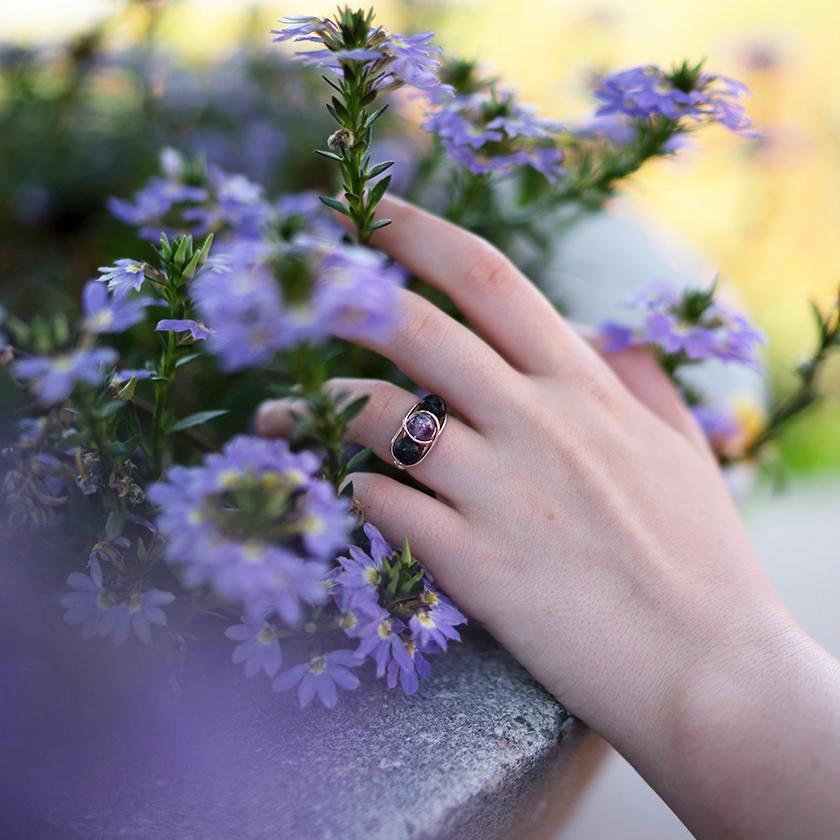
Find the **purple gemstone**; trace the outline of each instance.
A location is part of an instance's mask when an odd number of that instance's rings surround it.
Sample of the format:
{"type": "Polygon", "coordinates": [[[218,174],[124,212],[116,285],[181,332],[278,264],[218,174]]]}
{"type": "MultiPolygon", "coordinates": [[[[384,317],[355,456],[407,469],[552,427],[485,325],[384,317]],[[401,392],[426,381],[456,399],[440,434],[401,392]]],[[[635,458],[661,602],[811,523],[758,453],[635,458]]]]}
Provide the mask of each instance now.
{"type": "Polygon", "coordinates": [[[409,418],[406,422],[406,430],[411,437],[420,442],[428,442],[432,440],[436,433],[438,427],[432,414],[422,411],[409,418]]]}

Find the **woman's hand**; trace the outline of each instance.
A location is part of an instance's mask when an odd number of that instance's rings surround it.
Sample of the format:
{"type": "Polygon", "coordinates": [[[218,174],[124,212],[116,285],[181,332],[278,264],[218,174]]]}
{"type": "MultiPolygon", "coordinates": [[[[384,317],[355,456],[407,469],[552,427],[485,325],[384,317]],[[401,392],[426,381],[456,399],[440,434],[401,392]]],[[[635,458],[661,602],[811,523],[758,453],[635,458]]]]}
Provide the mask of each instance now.
{"type": "MultiPolygon", "coordinates": [[[[391,360],[419,386],[444,397],[453,413],[433,452],[411,472],[435,497],[378,473],[353,475],[354,493],[365,514],[395,544],[405,536],[445,591],[495,635],[553,694],[629,756],[695,827],[708,828],[718,783],[698,767],[694,800],[668,786],[715,718],[698,723],[709,697],[715,704],[740,702],[731,686],[758,661],[777,662],[806,643],[781,606],[754,555],[715,462],[688,410],[648,353],[641,348],[604,359],[505,258],[483,240],[405,203],[387,198],[380,211],[395,223],[377,233],[374,242],[417,276],[449,296],[474,327],[474,333],[413,292],[401,290],[402,325],[388,342],[360,342],[391,360]]],[[[350,437],[390,463],[390,438],[416,400],[415,394],[387,382],[342,380],[332,384],[351,399],[367,393],[371,399],[351,425],[350,437]]],[[[290,433],[292,402],[264,404],[257,423],[262,434],[283,435],[290,433]]]]}

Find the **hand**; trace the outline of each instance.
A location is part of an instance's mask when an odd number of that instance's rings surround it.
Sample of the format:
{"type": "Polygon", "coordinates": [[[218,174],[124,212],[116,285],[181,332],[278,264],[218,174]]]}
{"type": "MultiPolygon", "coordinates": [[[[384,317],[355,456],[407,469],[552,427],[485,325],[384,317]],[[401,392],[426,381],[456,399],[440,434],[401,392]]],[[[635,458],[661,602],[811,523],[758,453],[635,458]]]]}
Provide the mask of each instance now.
{"type": "MultiPolygon", "coordinates": [[[[654,784],[667,788],[669,772],[685,758],[675,745],[697,722],[684,723],[683,714],[721,673],[734,674],[760,650],[773,650],[799,634],[776,597],[751,548],[715,462],[688,410],[648,353],[640,348],[605,360],[505,258],[483,240],[405,203],[387,198],[380,209],[394,224],[377,232],[374,242],[424,281],[450,296],[477,332],[473,332],[412,291],[400,291],[401,326],[388,342],[359,341],[392,361],[420,386],[444,397],[453,413],[436,447],[411,473],[436,497],[380,474],[353,475],[354,493],[365,514],[396,545],[405,536],[444,590],[503,643],[549,691],[639,764],[654,784]]],[[[390,463],[389,439],[417,398],[411,392],[382,381],[339,380],[331,384],[352,399],[366,393],[371,399],[351,425],[350,437],[390,463]]],[[[278,400],[262,407],[257,426],[264,435],[288,435],[293,403],[278,400]]]]}

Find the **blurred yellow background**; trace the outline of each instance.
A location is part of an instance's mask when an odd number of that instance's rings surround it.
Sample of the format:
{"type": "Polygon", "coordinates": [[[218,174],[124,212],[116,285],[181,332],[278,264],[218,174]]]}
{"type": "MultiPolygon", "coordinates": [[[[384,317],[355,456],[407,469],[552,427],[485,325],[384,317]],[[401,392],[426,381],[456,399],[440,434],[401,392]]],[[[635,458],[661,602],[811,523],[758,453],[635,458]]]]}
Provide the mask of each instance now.
{"type": "MultiPolygon", "coordinates": [[[[639,64],[706,58],[709,69],[744,80],[754,92],[750,110],[765,138],[758,148],[717,128],[704,132],[693,147],[675,159],[650,163],[627,190],[642,211],[701,250],[720,271],[722,281],[738,287],[749,311],[769,337],[768,359],[774,384],[783,389],[791,384],[789,369],[810,348],[813,339],[808,298],[827,306],[840,284],[840,64],[836,39],[840,28],[840,3],[835,0],[799,0],[796,4],[749,0],[708,0],[665,3],[660,0],[484,0],[382,0],[376,3],[379,20],[396,30],[435,29],[445,50],[483,60],[552,118],[572,122],[584,119],[593,107],[586,90],[597,72],[639,64]]],[[[238,41],[249,27],[259,36],[285,13],[331,13],[334,2],[248,4],[231,0],[180,0],[167,3],[159,32],[162,40],[197,58],[221,51],[238,41]]],[[[23,4],[5,3],[0,11],[0,33],[5,41],[57,40],[79,31],[123,4],[101,0],[37,0],[23,4]]],[[[839,369],[835,364],[828,372],[833,397],[816,422],[824,445],[820,457],[840,463],[839,369]]],[[[146,12],[139,1],[110,36],[116,46],[132,38],[133,20],[146,12]]],[[[798,443],[806,447],[810,431],[798,443]]]]}

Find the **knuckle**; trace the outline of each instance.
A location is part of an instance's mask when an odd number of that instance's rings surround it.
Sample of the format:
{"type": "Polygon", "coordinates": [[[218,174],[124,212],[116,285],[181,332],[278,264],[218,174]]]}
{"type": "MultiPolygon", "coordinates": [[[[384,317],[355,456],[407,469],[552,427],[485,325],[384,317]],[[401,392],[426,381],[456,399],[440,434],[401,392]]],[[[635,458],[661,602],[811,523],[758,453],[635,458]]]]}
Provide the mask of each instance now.
{"type": "Polygon", "coordinates": [[[510,263],[492,244],[479,237],[475,237],[474,244],[469,253],[468,262],[464,272],[464,282],[469,286],[479,291],[485,290],[497,294],[507,288],[510,274],[510,263]]]}
{"type": "MultiPolygon", "coordinates": [[[[417,307],[417,311],[404,325],[402,329],[404,340],[410,345],[432,346],[444,340],[445,327],[443,318],[438,317],[439,313],[437,309],[423,300],[421,305],[417,307]]],[[[418,298],[418,303],[422,300],[418,298]]]]}

